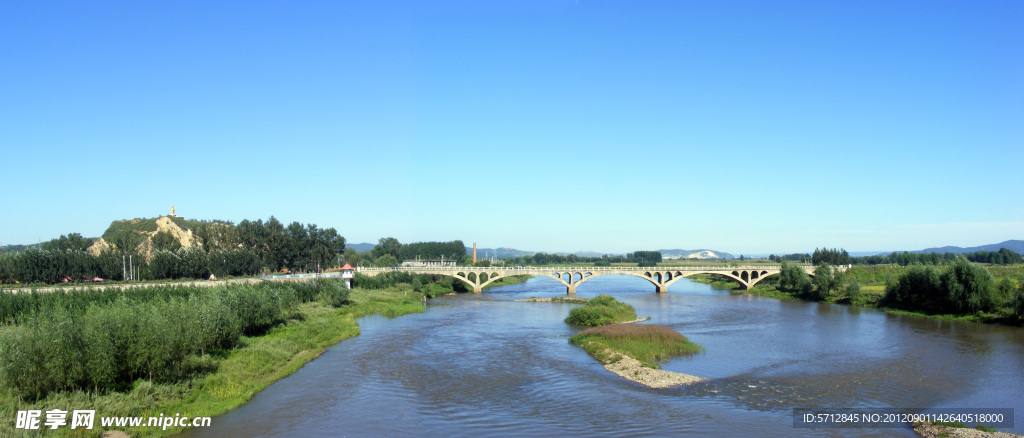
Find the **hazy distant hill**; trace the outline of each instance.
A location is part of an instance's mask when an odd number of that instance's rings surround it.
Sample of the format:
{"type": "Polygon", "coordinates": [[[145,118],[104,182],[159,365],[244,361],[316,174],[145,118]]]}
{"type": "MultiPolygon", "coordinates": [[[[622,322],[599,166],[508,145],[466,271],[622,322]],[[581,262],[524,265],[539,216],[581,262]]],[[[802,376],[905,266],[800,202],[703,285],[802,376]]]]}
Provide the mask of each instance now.
{"type": "Polygon", "coordinates": [[[1008,240],[1001,243],[964,248],[953,246],[948,246],[933,248],[929,248],[912,252],[916,253],[967,253],[981,251],[999,251],[1002,247],[1018,253],[1024,253],[1024,241],[1020,240],[1008,240]]]}
{"type": "Polygon", "coordinates": [[[345,247],[346,249],[351,248],[359,252],[369,252],[377,245],[372,243],[360,243],[356,244],[350,243],[346,243],[345,247]]]}
{"type": "MultiPolygon", "coordinates": [[[[516,257],[520,257],[528,255],[532,255],[536,253],[535,251],[526,251],[509,248],[485,248],[477,247],[477,255],[479,259],[494,257],[501,259],[516,257]]],[[[467,246],[466,249],[468,255],[472,255],[473,250],[472,246],[467,246]]]]}
{"type": "Polygon", "coordinates": [[[735,257],[731,254],[719,251],[704,249],[689,250],[677,249],[662,249],[657,251],[662,253],[663,258],[670,259],[688,259],[711,260],[723,260],[734,259],[735,257]]]}
{"type": "Polygon", "coordinates": [[[0,254],[14,254],[22,252],[26,250],[30,247],[35,246],[35,244],[25,245],[19,244],[17,245],[12,245],[0,246],[0,254]]]}

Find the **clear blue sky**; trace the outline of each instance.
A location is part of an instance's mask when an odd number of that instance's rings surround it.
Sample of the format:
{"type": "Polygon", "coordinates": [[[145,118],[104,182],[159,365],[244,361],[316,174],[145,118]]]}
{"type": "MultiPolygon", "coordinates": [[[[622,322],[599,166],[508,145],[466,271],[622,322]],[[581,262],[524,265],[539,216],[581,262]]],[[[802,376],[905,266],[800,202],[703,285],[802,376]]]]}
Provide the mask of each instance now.
{"type": "Polygon", "coordinates": [[[857,251],[977,245],[1024,237],[1024,1],[860,1],[580,1],[69,2],[1,0],[0,5],[0,144],[4,193],[0,207],[0,244],[32,243],[72,232],[98,237],[114,219],[164,216],[172,205],[187,218],[234,220],[275,217],[335,228],[353,244],[392,235],[401,241],[450,240],[539,251],[624,251],[665,248],[710,248],[738,254],[807,251],[823,245],[857,251]]]}

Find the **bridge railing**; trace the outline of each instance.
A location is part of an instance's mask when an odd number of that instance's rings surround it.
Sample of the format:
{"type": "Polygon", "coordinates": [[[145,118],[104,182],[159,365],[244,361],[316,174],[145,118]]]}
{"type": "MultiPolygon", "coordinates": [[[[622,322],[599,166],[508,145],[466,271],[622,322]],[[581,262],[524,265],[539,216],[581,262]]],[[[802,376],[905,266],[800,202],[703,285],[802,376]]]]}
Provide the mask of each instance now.
{"type": "Polygon", "coordinates": [[[671,266],[649,267],[593,267],[577,266],[541,267],[530,266],[514,267],[475,267],[471,266],[453,267],[363,267],[357,268],[357,272],[373,272],[396,271],[418,272],[429,271],[459,272],[490,271],[514,272],[535,271],[565,272],[570,271],[612,272],[631,271],[694,271],[773,270],[781,269],[781,265],[761,265],[757,266],[671,266]]]}

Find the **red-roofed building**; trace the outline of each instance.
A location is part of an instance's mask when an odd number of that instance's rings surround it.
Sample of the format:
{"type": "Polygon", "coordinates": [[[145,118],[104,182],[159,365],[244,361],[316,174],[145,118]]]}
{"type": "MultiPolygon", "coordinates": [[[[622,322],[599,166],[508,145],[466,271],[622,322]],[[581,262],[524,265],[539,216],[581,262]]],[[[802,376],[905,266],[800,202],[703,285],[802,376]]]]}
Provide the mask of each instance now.
{"type": "Polygon", "coordinates": [[[352,289],[352,281],[354,278],[354,268],[347,263],[341,268],[342,277],[345,281],[345,283],[348,289],[352,289]]]}

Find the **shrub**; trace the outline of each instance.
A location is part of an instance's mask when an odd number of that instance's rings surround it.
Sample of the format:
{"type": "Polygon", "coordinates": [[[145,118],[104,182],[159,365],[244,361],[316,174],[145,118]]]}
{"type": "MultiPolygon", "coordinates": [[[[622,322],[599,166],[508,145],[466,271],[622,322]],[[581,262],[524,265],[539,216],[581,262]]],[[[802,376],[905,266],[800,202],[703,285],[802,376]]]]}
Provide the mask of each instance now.
{"type": "Polygon", "coordinates": [[[909,268],[901,275],[887,284],[883,303],[888,306],[910,310],[919,310],[934,313],[948,312],[951,307],[948,294],[944,291],[940,272],[934,267],[917,265],[909,268]]]}
{"type": "Polygon", "coordinates": [[[1018,319],[1024,320],[1024,278],[1020,278],[1018,281],[1018,285],[1015,298],[1013,300],[1011,307],[1018,319]]]}
{"type": "Polygon", "coordinates": [[[850,277],[846,286],[845,291],[850,303],[855,304],[859,304],[862,298],[862,294],[859,282],[854,278],[850,277]]]}
{"type": "Polygon", "coordinates": [[[590,326],[598,326],[636,320],[637,318],[634,308],[630,305],[625,303],[619,302],[612,297],[607,295],[600,295],[592,299],[582,306],[576,307],[570,310],[565,322],[571,324],[590,326]]]}

